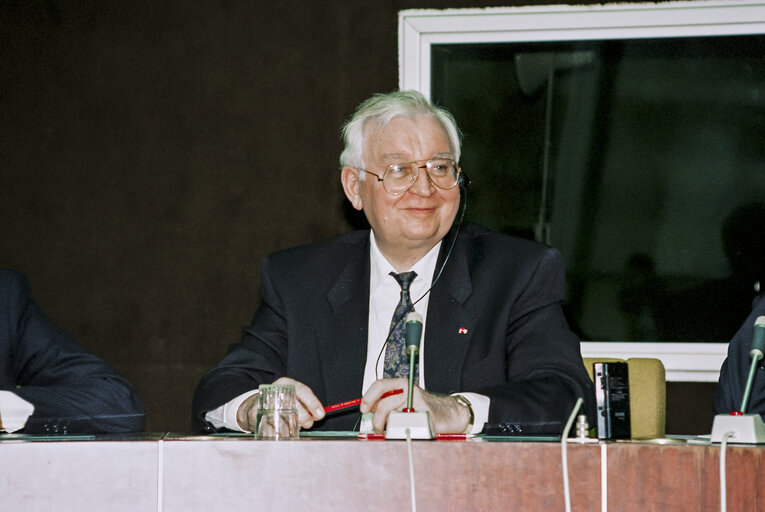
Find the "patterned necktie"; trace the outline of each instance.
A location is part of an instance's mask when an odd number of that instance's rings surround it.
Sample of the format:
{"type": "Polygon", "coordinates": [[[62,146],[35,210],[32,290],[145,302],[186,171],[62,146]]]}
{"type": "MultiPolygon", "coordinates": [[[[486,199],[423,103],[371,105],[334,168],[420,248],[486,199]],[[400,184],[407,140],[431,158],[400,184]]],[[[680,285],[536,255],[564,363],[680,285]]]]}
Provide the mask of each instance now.
{"type": "MultiPolygon", "coordinates": [[[[391,331],[387,340],[387,344],[384,365],[384,377],[388,378],[409,377],[409,357],[406,352],[405,325],[404,314],[414,310],[409,293],[409,285],[417,275],[414,271],[398,274],[390,273],[398,282],[401,287],[400,299],[393,316],[390,327],[391,331]]],[[[417,358],[415,358],[414,381],[418,383],[418,369],[417,358]]]]}

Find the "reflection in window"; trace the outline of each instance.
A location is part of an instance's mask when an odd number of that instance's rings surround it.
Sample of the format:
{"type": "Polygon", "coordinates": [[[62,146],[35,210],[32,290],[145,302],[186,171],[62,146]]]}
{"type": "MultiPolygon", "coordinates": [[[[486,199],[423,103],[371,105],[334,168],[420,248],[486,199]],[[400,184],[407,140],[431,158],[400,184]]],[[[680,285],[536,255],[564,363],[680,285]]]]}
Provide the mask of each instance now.
{"type": "Polygon", "coordinates": [[[453,44],[432,46],[432,99],[452,111],[465,135],[461,165],[472,178],[467,215],[475,221],[505,232],[545,241],[562,251],[568,266],[570,322],[584,340],[728,341],[748,314],[757,284],[765,278],[765,36],[738,36],[543,43],[453,44]]]}

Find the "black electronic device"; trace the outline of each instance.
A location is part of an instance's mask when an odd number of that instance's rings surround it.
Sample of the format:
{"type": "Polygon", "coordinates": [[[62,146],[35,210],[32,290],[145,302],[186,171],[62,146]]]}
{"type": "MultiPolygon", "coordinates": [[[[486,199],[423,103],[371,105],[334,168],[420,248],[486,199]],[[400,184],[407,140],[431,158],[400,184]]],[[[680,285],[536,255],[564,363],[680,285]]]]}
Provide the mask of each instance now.
{"type": "Polygon", "coordinates": [[[628,364],[624,362],[599,362],[593,364],[593,370],[597,411],[597,438],[602,439],[629,439],[631,435],[628,364]]]}
{"type": "Polygon", "coordinates": [[[564,422],[552,420],[550,421],[504,422],[498,423],[485,423],[481,434],[485,436],[515,437],[554,436],[560,440],[560,434],[564,426],[564,422]]]}

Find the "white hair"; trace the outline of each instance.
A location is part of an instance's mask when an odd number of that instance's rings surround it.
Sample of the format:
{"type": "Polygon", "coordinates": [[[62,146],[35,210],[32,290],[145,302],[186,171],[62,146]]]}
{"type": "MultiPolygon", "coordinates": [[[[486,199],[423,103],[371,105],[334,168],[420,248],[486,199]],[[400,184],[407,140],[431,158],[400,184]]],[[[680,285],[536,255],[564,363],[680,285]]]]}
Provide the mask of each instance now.
{"type": "Polygon", "coordinates": [[[364,163],[362,158],[365,132],[366,128],[370,121],[375,121],[384,127],[394,118],[398,117],[413,118],[424,115],[435,117],[443,127],[447,134],[450,141],[451,150],[455,160],[459,162],[460,150],[460,133],[453,115],[445,109],[431,104],[420,92],[409,90],[374,95],[360,104],[353,115],[342,128],[342,134],[345,146],[340,156],[340,167],[348,166],[363,169],[364,163]]]}

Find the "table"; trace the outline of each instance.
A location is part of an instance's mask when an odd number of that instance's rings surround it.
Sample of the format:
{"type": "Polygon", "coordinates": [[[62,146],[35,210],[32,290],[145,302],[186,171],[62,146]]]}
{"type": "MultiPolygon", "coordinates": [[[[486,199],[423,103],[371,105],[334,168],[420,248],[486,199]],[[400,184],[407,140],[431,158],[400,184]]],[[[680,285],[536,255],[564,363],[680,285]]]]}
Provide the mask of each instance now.
{"type": "MultiPolygon", "coordinates": [[[[0,440],[0,507],[4,510],[45,511],[208,511],[248,509],[255,510],[410,510],[411,503],[406,441],[363,441],[347,439],[302,439],[298,441],[256,441],[249,437],[196,437],[167,434],[152,434],[144,436],[110,437],[65,441],[0,440]]],[[[565,510],[560,443],[548,442],[503,442],[475,439],[467,441],[413,441],[412,446],[418,511],[509,510],[565,510]]],[[[568,443],[568,464],[572,510],[603,510],[603,500],[611,511],[694,511],[719,510],[719,446],[683,443],[659,444],[635,442],[568,443]]],[[[765,488],[756,484],[765,478],[765,447],[728,445],[727,450],[728,511],[765,510],[765,488]]]]}

